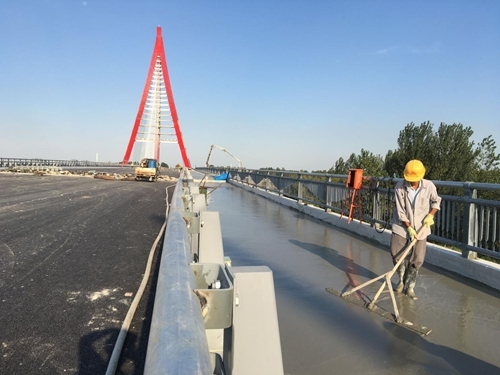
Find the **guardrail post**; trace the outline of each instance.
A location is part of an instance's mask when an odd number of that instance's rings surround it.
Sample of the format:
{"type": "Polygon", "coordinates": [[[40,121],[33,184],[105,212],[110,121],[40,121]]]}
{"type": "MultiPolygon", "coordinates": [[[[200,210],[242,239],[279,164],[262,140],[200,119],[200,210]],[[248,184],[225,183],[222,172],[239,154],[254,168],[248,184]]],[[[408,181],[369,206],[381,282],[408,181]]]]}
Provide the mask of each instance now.
{"type": "Polygon", "coordinates": [[[331,202],[328,202],[328,188],[330,181],[331,183],[331,178],[329,175],[326,179],[325,183],[324,194],[324,200],[325,204],[324,211],[327,212],[331,212],[331,209],[327,206],[329,206],[331,202]]]}
{"type": "Polygon", "coordinates": [[[224,341],[230,345],[224,345],[223,356],[228,375],[284,375],[277,310],[275,300],[273,273],[268,267],[264,266],[229,267],[229,276],[234,287],[232,326],[224,330],[224,341]]]}
{"type": "Polygon", "coordinates": [[[278,187],[279,192],[279,196],[282,197],[283,195],[283,190],[285,190],[281,188],[284,184],[282,183],[284,174],[282,171],[280,174],[280,180],[278,181],[279,189],[278,187]]]}
{"type": "Polygon", "coordinates": [[[379,196],[379,186],[380,184],[377,178],[371,178],[370,183],[370,188],[372,195],[371,200],[372,198],[372,210],[371,215],[372,219],[371,226],[375,228],[376,222],[376,220],[380,218],[380,208],[378,202],[380,201],[379,196]]]}
{"type": "Polygon", "coordinates": [[[464,204],[464,218],[463,222],[464,224],[462,242],[462,256],[468,259],[477,259],[477,253],[469,250],[468,247],[470,245],[476,246],[477,228],[477,212],[475,203],[471,200],[477,198],[477,189],[471,189],[470,186],[471,182],[466,182],[463,186],[465,199],[464,204]]]}
{"type": "Polygon", "coordinates": [[[302,191],[302,182],[299,180],[302,179],[302,174],[299,173],[298,176],[299,181],[298,182],[298,190],[297,195],[298,199],[298,203],[302,203],[303,202],[302,200],[303,196],[302,191]]]}

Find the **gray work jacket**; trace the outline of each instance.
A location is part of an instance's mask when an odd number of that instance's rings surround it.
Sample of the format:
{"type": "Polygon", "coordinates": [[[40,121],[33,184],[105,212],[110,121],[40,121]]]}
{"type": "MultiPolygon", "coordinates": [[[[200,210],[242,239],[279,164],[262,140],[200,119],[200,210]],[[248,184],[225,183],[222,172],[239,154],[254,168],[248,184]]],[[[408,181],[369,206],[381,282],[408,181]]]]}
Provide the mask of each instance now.
{"type": "MultiPolygon", "coordinates": [[[[423,179],[413,207],[410,194],[411,184],[405,180],[399,181],[394,188],[395,198],[395,203],[392,221],[392,232],[409,239],[408,233],[404,222],[408,221],[417,232],[423,224],[423,220],[433,207],[439,210],[441,199],[438,195],[436,188],[432,181],[423,179]]],[[[425,228],[423,232],[417,240],[425,239],[431,232],[430,228],[425,228]]]]}

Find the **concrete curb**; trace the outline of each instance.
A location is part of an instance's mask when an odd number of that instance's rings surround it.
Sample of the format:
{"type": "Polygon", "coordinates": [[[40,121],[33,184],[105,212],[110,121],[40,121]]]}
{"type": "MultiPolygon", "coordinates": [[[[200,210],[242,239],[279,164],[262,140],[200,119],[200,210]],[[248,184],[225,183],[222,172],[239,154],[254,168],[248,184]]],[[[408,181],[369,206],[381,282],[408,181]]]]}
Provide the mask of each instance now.
{"type": "MultiPolygon", "coordinates": [[[[367,223],[359,223],[359,220],[353,220],[349,225],[345,216],[341,218],[339,214],[330,212],[326,212],[322,209],[297,202],[296,200],[280,196],[276,194],[232,180],[227,180],[230,184],[248,191],[300,212],[334,226],[354,233],[388,247],[390,243],[391,230],[385,230],[382,234],[378,233],[367,223]]],[[[500,290],[500,265],[479,259],[475,260],[470,260],[461,256],[461,254],[438,245],[428,243],[425,262],[487,285],[495,289],[500,290]]]]}

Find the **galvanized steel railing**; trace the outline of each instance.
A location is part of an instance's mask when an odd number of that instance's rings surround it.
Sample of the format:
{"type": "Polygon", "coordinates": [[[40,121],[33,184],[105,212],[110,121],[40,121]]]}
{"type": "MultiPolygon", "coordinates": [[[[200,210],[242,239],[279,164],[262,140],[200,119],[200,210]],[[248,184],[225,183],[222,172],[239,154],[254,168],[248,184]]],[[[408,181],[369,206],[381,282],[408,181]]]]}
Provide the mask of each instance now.
{"type": "Polygon", "coordinates": [[[192,255],[185,221],[183,216],[184,206],[182,199],[183,187],[191,178],[186,169],[178,182],[172,197],[165,235],[161,262],[147,352],[144,375],[176,375],[180,374],[193,375],[207,375],[213,373],[203,319],[201,314],[200,303],[194,291],[196,287],[193,272],[189,265],[192,261],[192,255]]]}
{"type": "MultiPolygon", "coordinates": [[[[441,208],[436,216],[430,241],[444,244],[459,249],[464,257],[474,258],[476,253],[500,259],[500,200],[496,199],[483,199],[489,195],[500,197],[500,184],[493,184],[466,182],[433,181],[438,189],[438,193],[442,197],[441,208]]],[[[230,170],[229,178],[296,200],[305,204],[314,205],[328,211],[333,211],[346,214],[345,199],[347,190],[346,185],[347,175],[324,174],[269,170],[238,170],[230,170]]],[[[366,181],[362,188],[362,219],[370,223],[377,229],[389,228],[393,213],[394,201],[393,187],[401,179],[372,177],[366,181]]],[[[213,173],[221,173],[227,169],[207,168],[198,169],[213,173]]]]}

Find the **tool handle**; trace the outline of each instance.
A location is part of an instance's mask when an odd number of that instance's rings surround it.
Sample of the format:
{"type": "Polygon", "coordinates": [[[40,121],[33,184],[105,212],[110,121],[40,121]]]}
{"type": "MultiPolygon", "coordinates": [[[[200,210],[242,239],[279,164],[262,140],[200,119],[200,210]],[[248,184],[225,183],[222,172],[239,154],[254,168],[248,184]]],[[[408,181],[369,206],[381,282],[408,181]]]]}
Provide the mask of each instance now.
{"type": "Polygon", "coordinates": [[[404,261],[410,250],[416,243],[418,241],[418,237],[422,234],[426,226],[422,225],[414,238],[410,243],[406,245],[400,258],[394,266],[392,270],[390,272],[389,270],[390,276],[397,270],[397,269],[403,261],[404,261]]]}
{"type": "MultiPolygon", "coordinates": [[[[408,253],[412,247],[416,242],[419,235],[424,232],[425,224],[419,230],[414,238],[404,249],[401,257],[391,270],[362,284],[357,286],[352,289],[341,294],[342,297],[345,297],[365,287],[366,286],[371,284],[380,279],[385,277],[388,281],[396,271],[399,266],[404,260],[408,254],[408,253]]],[[[378,297],[387,283],[383,283],[383,284],[376,296],[372,302],[373,305],[378,298],[378,297]]],[[[390,287],[390,284],[387,280],[387,282],[390,287]]]]}

